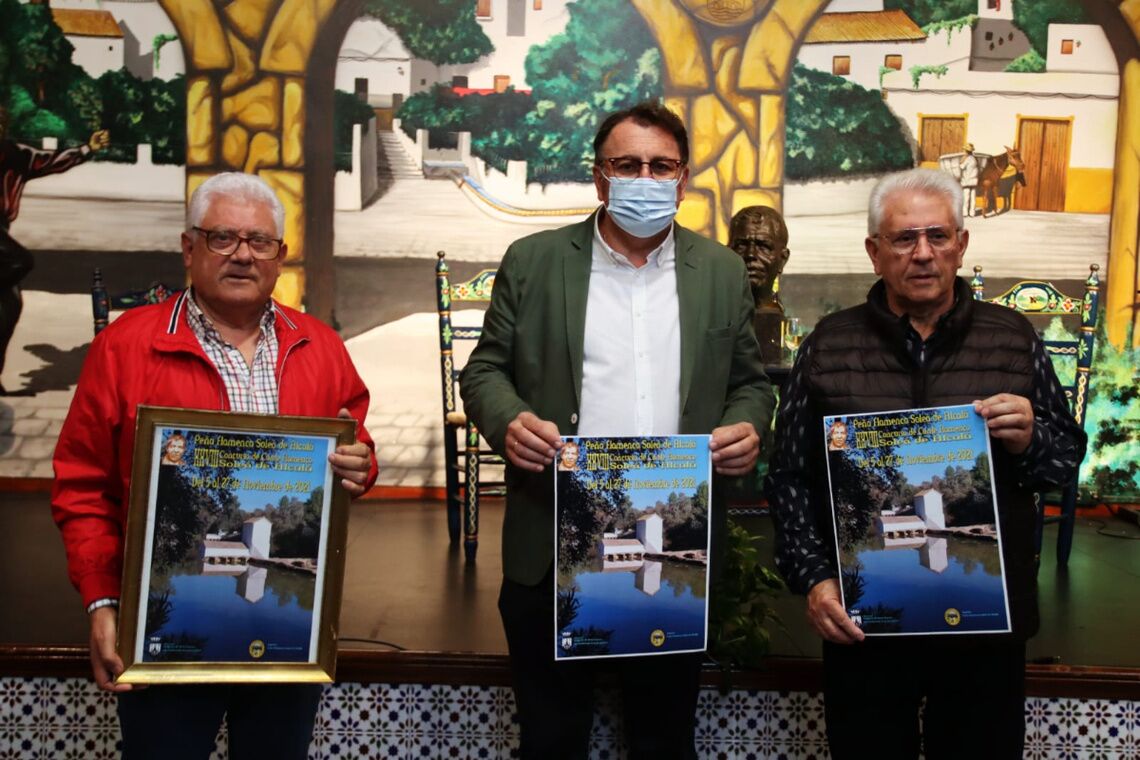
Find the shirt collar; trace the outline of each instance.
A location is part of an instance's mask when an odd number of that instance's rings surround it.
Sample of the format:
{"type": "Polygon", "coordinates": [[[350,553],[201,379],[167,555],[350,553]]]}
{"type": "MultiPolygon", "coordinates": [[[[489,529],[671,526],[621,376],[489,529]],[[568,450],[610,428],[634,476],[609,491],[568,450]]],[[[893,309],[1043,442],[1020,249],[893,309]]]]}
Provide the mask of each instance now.
{"type": "MultiPolygon", "coordinates": [[[[614,249],[609,245],[601,234],[600,221],[603,211],[594,215],[594,250],[604,255],[613,264],[618,266],[633,267],[627,257],[614,249]]],[[[647,255],[647,265],[656,265],[659,269],[672,263],[675,257],[675,245],[674,226],[671,222],[667,235],[660,245],[647,255]]]]}
{"type": "MultiPolygon", "coordinates": [[[[213,323],[196,302],[192,287],[186,300],[187,316],[188,325],[199,340],[211,340],[219,342],[224,342],[213,323]]],[[[264,308],[259,324],[259,331],[262,336],[272,333],[275,325],[276,311],[273,300],[269,299],[264,308]]]]}

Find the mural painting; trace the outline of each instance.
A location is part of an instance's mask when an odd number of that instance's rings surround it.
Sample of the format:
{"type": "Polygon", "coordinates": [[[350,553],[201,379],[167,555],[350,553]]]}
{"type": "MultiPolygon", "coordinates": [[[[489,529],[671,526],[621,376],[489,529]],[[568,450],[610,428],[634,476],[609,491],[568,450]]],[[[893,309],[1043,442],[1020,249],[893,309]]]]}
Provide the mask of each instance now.
{"type": "MultiPolygon", "coordinates": [[[[233,3],[103,0],[0,1],[0,99],[9,141],[42,150],[74,148],[105,129],[109,143],[78,167],[28,183],[9,233],[32,253],[36,267],[22,283],[25,305],[0,380],[10,394],[0,419],[0,475],[47,475],[15,421],[73,387],[90,333],[90,272],[99,266],[112,292],[182,283],[177,247],[185,197],[206,175],[225,170],[257,171],[276,188],[286,205],[290,256],[276,296],[338,324],[376,399],[369,423],[381,446],[384,485],[437,486],[443,483],[437,344],[432,283],[437,251],[443,250],[457,280],[495,266],[509,243],[521,236],[581,219],[597,205],[589,174],[594,130],[604,114],[647,98],[661,98],[686,121],[692,141],[691,182],[678,221],[727,244],[732,216],[746,206],[770,206],[784,214],[793,251],[776,286],[787,316],[810,328],[822,314],[860,301],[873,278],[863,248],[867,193],[881,174],[919,164],[951,172],[967,190],[968,269],[980,265],[990,295],[1023,278],[1049,279],[1079,297],[1091,264],[1099,267],[1105,310],[1097,336],[1087,428],[1093,441],[1081,482],[1091,499],[1134,500],[1140,493],[1140,402],[1136,395],[1136,184],[1133,137],[1118,125],[1137,116],[1135,76],[1117,62],[1136,56],[1136,33],[1121,34],[1123,9],[1109,21],[1077,0],[448,0],[428,4],[381,0],[233,3]]],[[[1039,325],[1053,332],[1076,332],[1077,322],[1039,325]]]]}

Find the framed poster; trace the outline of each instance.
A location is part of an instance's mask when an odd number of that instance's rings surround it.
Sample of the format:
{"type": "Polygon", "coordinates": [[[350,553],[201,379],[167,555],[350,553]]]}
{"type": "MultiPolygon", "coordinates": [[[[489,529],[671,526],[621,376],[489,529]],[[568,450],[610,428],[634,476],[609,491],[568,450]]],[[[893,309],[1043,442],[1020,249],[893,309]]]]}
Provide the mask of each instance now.
{"type": "Polygon", "coordinates": [[[554,657],[560,660],[702,651],[706,648],[708,624],[708,567],[712,473],[708,434],[649,437],[566,437],[555,466],[555,616],[553,633],[554,657]]]}
{"type": "Polygon", "coordinates": [[[338,483],[327,458],[338,445],[353,443],[354,420],[238,414],[141,406],[138,415],[120,605],[118,651],[126,667],[118,682],[133,683],[243,682],[331,682],[335,677],[336,635],[343,580],[348,495],[338,483]]]}
{"type": "Polygon", "coordinates": [[[848,615],[867,635],[1003,633],[1011,630],[992,468],[990,441],[985,421],[970,404],[966,405],[823,417],[829,484],[843,603],[848,615]]]}

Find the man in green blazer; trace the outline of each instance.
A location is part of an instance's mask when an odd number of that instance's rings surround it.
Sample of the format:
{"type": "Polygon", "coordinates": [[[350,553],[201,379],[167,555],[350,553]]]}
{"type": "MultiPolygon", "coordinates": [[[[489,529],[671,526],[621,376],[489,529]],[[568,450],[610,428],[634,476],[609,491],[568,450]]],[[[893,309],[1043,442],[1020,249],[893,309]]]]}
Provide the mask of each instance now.
{"type": "MultiPolygon", "coordinates": [[[[511,656],[513,685],[519,710],[522,758],[586,757],[592,717],[591,667],[582,663],[555,663],[553,655],[553,461],[564,435],[648,435],[711,434],[712,463],[718,475],[736,478],[751,473],[759,454],[760,432],[768,429],[774,400],[751,325],[754,306],[744,264],[732,251],[673,223],[688,180],[688,141],[683,122],[658,103],[646,103],[609,116],[595,137],[593,177],[602,206],[587,221],[522,238],[507,250],[498,272],[481,339],[459,381],[466,411],[495,450],[506,457],[507,504],[503,535],[504,580],[499,603],[511,656]]],[[[695,757],[693,731],[701,656],[680,654],[621,659],[618,674],[624,688],[626,734],[632,757],[695,757]]],[[[725,512],[714,503],[714,544],[725,512]]],[[[715,500],[727,484],[723,476],[713,490],[715,500]]]]}

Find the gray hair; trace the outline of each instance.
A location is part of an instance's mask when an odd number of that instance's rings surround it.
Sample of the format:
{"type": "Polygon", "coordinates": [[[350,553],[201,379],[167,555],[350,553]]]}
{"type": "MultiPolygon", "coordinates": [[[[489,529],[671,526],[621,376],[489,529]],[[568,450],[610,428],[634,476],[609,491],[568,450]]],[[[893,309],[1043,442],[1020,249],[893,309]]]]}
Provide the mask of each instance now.
{"type": "Polygon", "coordinates": [[[915,168],[885,176],[873,188],[869,198],[868,215],[868,234],[873,236],[878,233],[885,209],[887,197],[895,193],[923,193],[941,196],[945,199],[953,213],[956,227],[963,228],[963,192],[958,182],[952,175],[939,170],[924,168],[915,168]]]}
{"type": "Polygon", "coordinates": [[[238,172],[227,172],[214,175],[205,180],[192,194],[186,216],[186,227],[188,231],[199,225],[211,205],[217,198],[233,198],[249,203],[259,203],[269,207],[273,217],[277,236],[283,238],[285,210],[282,203],[269,185],[259,176],[238,172]]]}

